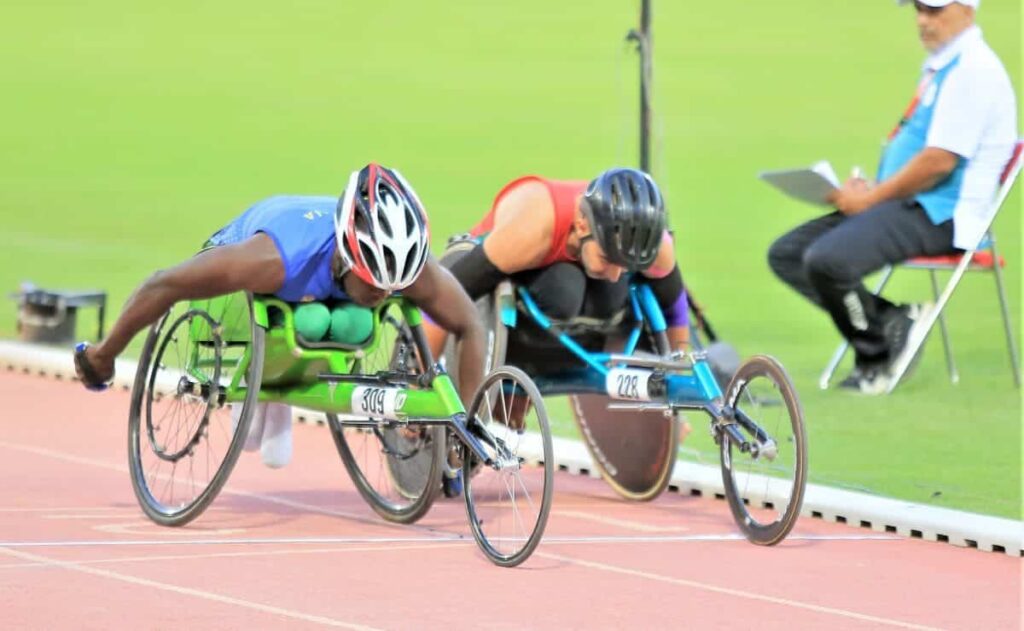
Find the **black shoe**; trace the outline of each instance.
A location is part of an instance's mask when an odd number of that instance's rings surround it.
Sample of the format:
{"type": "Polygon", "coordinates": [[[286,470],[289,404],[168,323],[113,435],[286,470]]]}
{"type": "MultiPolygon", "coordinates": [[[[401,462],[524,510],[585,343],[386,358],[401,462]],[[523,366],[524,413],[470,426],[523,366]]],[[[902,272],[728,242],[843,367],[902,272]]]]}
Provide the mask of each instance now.
{"type": "Polygon", "coordinates": [[[856,366],[850,374],[838,384],[839,388],[857,392],[862,394],[873,395],[885,394],[891,381],[887,365],[873,365],[869,366],[856,366]]]}
{"type": "Polygon", "coordinates": [[[923,325],[933,307],[932,303],[899,305],[884,325],[885,334],[889,342],[889,369],[893,367],[916,345],[917,349],[901,378],[901,381],[910,378],[920,361],[923,350],[923,345],[920,338],[924,335],[923,325]]]}

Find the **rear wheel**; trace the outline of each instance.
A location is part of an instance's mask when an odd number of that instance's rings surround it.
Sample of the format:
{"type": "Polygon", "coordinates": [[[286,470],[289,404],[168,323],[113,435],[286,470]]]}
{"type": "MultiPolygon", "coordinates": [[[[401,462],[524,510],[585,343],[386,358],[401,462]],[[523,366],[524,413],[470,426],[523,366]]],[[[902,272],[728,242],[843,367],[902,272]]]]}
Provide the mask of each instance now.
{"type": "Polygon", "coordinates": [[[750,541],[762,545],[773,545],[784,539],[791,530],[799,515],[805,491],[807,470],[807,450],[802,408],[791,381],[782,366],[775,359],[765,356],[755,356],[743,363],[737,371],[727,389],[724,403],[735,411],[735,427],[754,448],[746,453],[725,436],[720,424],[716,426],[717,439],[720,443],[721,466],[726,496],[736,522],[750,541]]]}
{"type": "MultiPolygon", "coordinates": [[[[649,501],[659,496],[668,485],[677,456],[680,422],[677,414],[658,410],[607,410],[608,397],[604,395],[584,394],[570,396],[571,408],[585,445],[602,477],[623,498],[636,501],[649,501]]],[[[652,345],[661,357],[671,352],[665,332],[649,334],[652,345]]],[[[622,341],[609,345],[609,350],[622,350],[622,341]]]]}
{"type": "MultiPolygon", "coordinates": [[[[399,523],[412,523],[422,517],[430,508],[440,488],[440,478],[445,449],[443,426],[411,426],[396,422],[383,421],[371,429],[344,426],[344,421],[334,414],[327,414],[327,420],[341,459],[357,489],[373,510],[386,520],[399,523]]],[[[406,372],[411,375],[421,374],[423,363],[421,358],[428,355],[418,348],[410,327],[402,318],[400,308],[395,304],[381,315],[384,343],[364,358],[358,372],[369,375],[385,370],[406,372]]]]}
{"type": "Polygon", "coordinates": [[[181,526],[198,517],[219,493],[239,457],[257,402],[263,365],[264,329],[254,322],[251,295],[238,293],[223,297],[174,305],[151,329],[140,358],[131,397],[128,439],[129,463],[134,493],[147,516],[160,525],[181,526]],[[244,394],[243,401],[226,406],[226,393],[233,387],[244,394]],[[240,406],[232,420],[232,406],[240,406]]]}

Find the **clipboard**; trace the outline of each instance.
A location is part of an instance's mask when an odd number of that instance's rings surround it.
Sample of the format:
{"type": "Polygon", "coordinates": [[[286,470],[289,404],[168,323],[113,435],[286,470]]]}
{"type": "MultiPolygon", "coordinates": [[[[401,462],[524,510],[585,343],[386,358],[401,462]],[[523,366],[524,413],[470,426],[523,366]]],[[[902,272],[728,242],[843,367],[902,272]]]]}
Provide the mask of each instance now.
{"type": "Polygon", "coordinates": [[[839,181],[831,164],[827,161],[820,161],[811,166],[806,168],[766,171],[760,173],[758,177],[776,188],[785,194],[798,200],[817,205],[830,206],[828,199],[831,193],[840,186],[839,181]]]}

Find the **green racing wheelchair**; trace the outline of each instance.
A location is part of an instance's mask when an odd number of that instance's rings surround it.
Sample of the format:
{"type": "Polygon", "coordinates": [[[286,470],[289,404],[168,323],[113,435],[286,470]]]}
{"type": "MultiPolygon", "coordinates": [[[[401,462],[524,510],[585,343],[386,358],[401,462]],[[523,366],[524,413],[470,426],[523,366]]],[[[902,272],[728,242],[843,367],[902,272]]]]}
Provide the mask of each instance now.
{"type": "Polygon", "coordinates": [[[324,413],[339,455],[358,492],[382,518],[396,523],[412,523],[427,513],[439,491],[442,470],[453,463],[462,468],[467,512],[474,538],[489,560],[501,566],[517,566],[530,556],[543,535],[551,505],[554,471],[551,435],[543,400],[534,382],[518,368],[500,366],[488,373],[466,410],[448,374],[432,358],[420,325],[421,313],[406,299],[394,295],[373,309],[373,332],[363,344],[308,343],[295,333],[292,304],[274,298],[241,292],[217,298],[178,303],[151,327],[140,358],[131,397],[128,444],[132,485],[144,513],[158,525],[181,526],[200,516],[224,486],[242,450],[256,407],[262,403],[283,403],[324,413]],[[527,417],[512,419],[511,409],[529,408],[527,417]],[[453,450],[446,447],[446,433],[456,438],[453,450]]]}

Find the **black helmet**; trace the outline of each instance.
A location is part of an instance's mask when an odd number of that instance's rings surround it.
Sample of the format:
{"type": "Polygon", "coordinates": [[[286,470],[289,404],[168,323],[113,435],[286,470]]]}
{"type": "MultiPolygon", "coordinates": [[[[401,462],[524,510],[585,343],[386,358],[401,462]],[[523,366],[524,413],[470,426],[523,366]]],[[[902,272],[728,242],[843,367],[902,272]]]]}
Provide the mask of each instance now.
{"type": "Polygon", "coordinates": [[[615,168],[606,171],[590,182],[584,195],[584,210],[594,236],[609,261],[632,271],[645,270],[652,264],[657,255],[667,221],[662,197],[658,188],[650,176],[639,170],[628,168],[615,168]]]}

